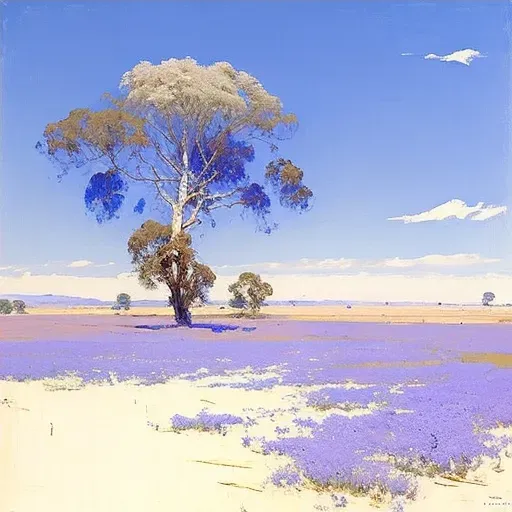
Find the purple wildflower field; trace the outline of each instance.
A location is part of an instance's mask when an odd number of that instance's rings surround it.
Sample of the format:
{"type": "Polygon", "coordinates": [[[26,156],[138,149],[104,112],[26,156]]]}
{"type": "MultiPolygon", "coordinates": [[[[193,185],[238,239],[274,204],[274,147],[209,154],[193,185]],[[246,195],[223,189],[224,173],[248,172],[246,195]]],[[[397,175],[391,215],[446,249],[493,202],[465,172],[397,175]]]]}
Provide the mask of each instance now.
{"type": "Polygon", "coordinates": [[[263,411],[259,418],[244,419],[229,413],[214,415],[203,409],[195,418],[177,414],[169,418],[171,429],[182,431],[189,429],[225,433],[234,426],[242,445],[249,450],[258,442],[264,454],[286,455],[291,462],[273,473],[270,480],[276,486],[308,486],[332,493],[336,508],[345,508],[345,494],[376,494],[414,499],[417,492],[417,477],[446,473],[464,476],[486,457],[496,458],[511,439],[493,437],[488,430],[495,427],[512,425],[512,372],[509,366],[479,361],[475,354],[491,353],[498,357],[512,353],[512,328],[508,326],[451,326],[429,325],[401,326],[369,325],[361,326],[304,322],[302,327],[310,333],[318,332],[318,340],[272,342],[259,340],[257,328],[251,341],[233,339],[204,341],[164,337],[154,332],[145,333],[144,339],[131,340],[112,335],[93,341],[32,341],[0,343],[0,379],[22,380],[61,376],[71,372],[89,382],[106,381],[112,371],[120,381],[136,377],[148,385],[178,377],[197,382],[206,376],[219,378],[210,387],[222,386],[269,393],[277,386],[289,386],[304,401],[290,412],[294,413],[292,424],[275,424],[273,439],[251,437],[250,429],[264,416],[274,419],[274,411],[263,411]],[[374,404],[370,413],[352,416],[341,413],[354,409],[367,409],[374,404]],[[244,377],[242,382],[227,382],[222,379],[237,372],[244,377]],[[472,362],[466,362],[465,353],[473,353],[472,362]],[[279,376],[265,377],[270,370],[279,376]],[[347,383],[360,385],[351,388],[347,383]]]}

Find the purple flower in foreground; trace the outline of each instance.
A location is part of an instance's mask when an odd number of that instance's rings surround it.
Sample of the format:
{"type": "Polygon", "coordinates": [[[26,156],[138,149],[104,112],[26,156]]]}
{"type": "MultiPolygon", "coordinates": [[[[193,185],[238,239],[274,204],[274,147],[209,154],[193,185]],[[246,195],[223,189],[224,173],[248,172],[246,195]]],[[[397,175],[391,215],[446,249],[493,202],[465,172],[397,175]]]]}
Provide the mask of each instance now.
{"type": "Polygon", "coordinates": [[[172,427],[176,430],[182,430],[193,429],[203,431],[211,431],[224,432],[225,427],[243,423],[243,418],[229,414],[213,414],[209,413],[205,410],[203,410],[195,417],[187,417],[177,414],[170,419],[172,427]]]}
{"type": "Polygon", "coordinates": [[[284,435],[290,432],[290,429],[287,427],[282,427],[276,426],[275,429],[276,434],[280,435],[284,435]]]}
{"type": "Polygon", "coordinates": [[[299,485],[302,479],[301,476],[297,470],[291,465],[287,465],[277,470],[272,474],[271,479],[272,483],[279,487],[294,486],[299,485]]]}
{"type": "MultiPolygon", "coordinates": [[[[49,341],[42,338],[36,341],[0,343],[0,378],[11,376],[16,380],[54,378],[72,371],[88,382],[101,382],[113,373],[120,382],[136,376],[143,384],[152,384],[183,375],[192,381],[203,377],[199,370],[208,364],[209,374],[221,376],[250,366],[257,373],[274,366],[286,367],[279,380],[283,385],[301,387],[307,394],[310,386],[322,386],[319,405],[344,409],[348,403],[366,406],[371,402],[380,403],[380,409],[372,414],[350,418],[336,413],[318,423],[310,419],[295,418],[294,422],[298,427],[311,429],[314,437],[281,437],[261,447],[267,452],[277,451],[291,458],[303,477],[330,491],[390,491],[410,500],[413,492],[403,479],[390,479],[388,469],[368,460],[377,454],[389,462],[389,469],[411,475],[431,475],[456,468],[461,475],[485,454],[497,456],[499,447],[485,448],[483,431],[493,426],[512,424],[512,401],[503,398],[510,395],[511,369],[480,361],[474,354],[493,351],[497,358],[511,354],[512,326],[472,325],[457,326],[414,325],[342,324],[335,322],[298,322],[289,320],[281,332],[298,341],[253,341],[249,351],[246,339],[205,343],[196,339],[198,330],[183,331],[170,329],[166,332],[112,333],[90,341],[78,328],[75,341],[60,339],[49,341]],[[369,388],[349,389],[339,387],[349,381],[375,386],[369,388]],[[399,383],[401,393],[389,392],[390,386],[395,392],[399,383]],[[422,386],[411,388],[412,382],[422,386]]],[[[191,418],[177,415],[172,419],[177,428],[226,431],[226,424],[207,417],[191,418]]],[[[273,339],[275,326],[258,326],[259,339],[273,339]]],[[[251,378],[242,386],[262,388],[276,382],[269,379],[252,383],[251,378]]],[[[252,445],[260,441],[252,438],[252,445]]]]}
{"type": "Polygon", "coordinates": [[[241,438],[242,446],[245,447],[249,447],[251,443],[251,438],[249,436],[245,436],[241,438]]]}
{"type": "Polygon", "coordinates": [[[344,508],[346,507],[348,503],[346,497],[340,494],[332,494],[331,497],[333,504],[335,508],[344,508]]]}
{"type": "Polygon", "coordinates": [[[399,500],[396,500],[392,502],[390,512],[404,512],[404,507],[403,502],[399,500]]]}
{"type": "Polygon", "coordinates": [[[307,400],[308,405],[321,410],[326,410],[334,408],[339,408],[349,410],[368,406],[372,402],[383,402],[382,390],[374,387],[364,388],[349,389],[341,388],[324,388],[318,391],[309,393],[307,400]]]}
{"type": "Polygon", "coordinates": [[[309,428],[314,429],[314,428],[319,426],[319,423],[309,417],[310,418],[297,418],[293,419],[293,422],[296,426],[304,428],[309,428]]]}
{"type": "Polygon", "coordinates": [[[254,418],[246,417],[246,421],[245,419],[244,424],[246,427],[251,427],[257,424],[257,422],[254,418]]]}

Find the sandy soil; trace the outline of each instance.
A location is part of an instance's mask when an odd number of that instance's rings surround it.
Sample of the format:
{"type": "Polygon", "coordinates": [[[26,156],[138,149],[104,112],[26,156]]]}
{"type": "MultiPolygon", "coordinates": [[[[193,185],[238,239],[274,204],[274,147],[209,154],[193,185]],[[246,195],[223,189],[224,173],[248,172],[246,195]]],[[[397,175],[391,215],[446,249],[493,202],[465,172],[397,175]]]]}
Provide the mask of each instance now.
{"type": "MultiPolygon", "coordinates": [[[[165,384],[147,387],[122,384],[107,386],[89,386],[73,391],[57,390],[46,382],[19,383],[0,381],[0,399],[8,398],[9,403],[0,405],[0,422],[2,429],[0,440],[0,511],[5,512],[167,512],[175,510],[182,512],[263,512],[315,512],[315,505],[324,505],[326,511],[334,511],[328,494],[319,494],[311,490],[282,490],[265,483],[272,471],[288,462],[284,458],[263,455],[242,447],[240,441],[244,427],[236,426],[225,435],[194,432],[179,434],[154,430],[147,426],[147,420],[165,425],[174,412],[192,416],[207,405],[212,412],[229,412],[236,414],[260,407],[271,409],[293,404],[288,387],[262,391],[202,387],[197,383],[176,380],[165,384]]],[[[512,502],[512,459],[504,458],[501,473],[488,469],[479,474],[482,485],[456,483],[446,480],[422,480],[418,501],[406,505],[407,512],[441,510],[479,512],[488,508],[484,503],[503,504],[493,507],[504,511],[512,502]]],[[[368,512],[376,509],[367,499],[347,496],[349,503],[347,509],[368,512]]],[[[383,504],[381,510],[389,511],[389,504],[383,504]]]]}
{"type": "MultiPolygon", "coordinates": [[[[490,307],[468,306],[464,307],[452,306],[356,306],[349,309],[343,306],[270,306],[262,308],[262,315],[272,318],[290,318],[298,320],[327,321],[364,322],[415,323],[441,323],[445,324],[454,323],[512,323],[512,307],[490,307]]],[[[28,309],[29,314],[46,315],[97,315],[114,316],[115,312],[107,307],[77,307],[75,308],[34,308],[28,309]]],[[[218,318],[224,318],[232,315],[236,311],[229,308],[221,309],[217,306],[206,306],[192,310],[195,319],[218,318]]],[[[169,308],[154,308],[136,307],[127,312],[123,312],[119,315],[163,316],[170,317],[172,312],[169,308]]]]}

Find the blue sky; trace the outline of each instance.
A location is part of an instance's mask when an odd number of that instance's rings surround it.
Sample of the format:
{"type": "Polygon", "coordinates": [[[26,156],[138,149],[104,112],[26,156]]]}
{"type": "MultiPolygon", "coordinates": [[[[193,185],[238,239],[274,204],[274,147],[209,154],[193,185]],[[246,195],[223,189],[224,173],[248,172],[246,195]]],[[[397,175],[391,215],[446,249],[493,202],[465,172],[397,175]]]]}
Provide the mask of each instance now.
{"type": "MultiPolygon", "coordinates": [[[[7,2],[3,9],[3,159],[0,180],[0,268],[4,267],[0,293],[15,293],[22,269],[35,275],[56,274],[108,278],[131,270],[125,241],[144,219],[161,215],[149,208],[142,217],[133,213],[128,202],[120,219],[102,226],[84,212],[83,193],[89,177],[76,170],[58,184],[54,167],[34,149],[47,123],[65,117],[72,108],[94,106],[104,91],[115,91],[122,75],[140,61],[192,57],[202,64],[225,60],[257,77],[268,91],[281,97],[286,109],[296,113],[301,125],[295,137],[280,148],[305,171],[305,182],[316,194],[313,209],[302,216],[275,207],[272,218],[281,226],[270,237],[255,231],[255,222],[228,211],[217,217],[217,227],[198,230],[195,244],[203,261],[232,274],[244,264],[266,273],[272,269],[262,264],[310,260],[310,264],[272,268],[274,272],[312,275],[331,272],[336,274],[429,272],[468,276],[511,272],[512,240],[508,213],[481,221],[450,218],[436,221],[403,223],[386,219],[425,212],[451,200],[510,207],[512,187],[510,176],[510,48],[506,30],[508,2],[429,3],[347,2],[76,2],[46,2],[7,2]],[[481,255],[482,261],[455,259],[452,264],[408,263],[388,266],[382,263],[395,258],[410,261],[430,255],[466,255],[481,255]],[[463,49],[475,49],[484,56],[468,65],[423,58],[426,54],[448,55],[463,49]],[[82,260],[95,263],[68,269],[69,263],[82,260]],[[350,265],[324,263],[340,259],[356,262],[350,265]]],[[[262,174],[268,155],[262,151],[251,166],[255,174],[262,174]]]]}

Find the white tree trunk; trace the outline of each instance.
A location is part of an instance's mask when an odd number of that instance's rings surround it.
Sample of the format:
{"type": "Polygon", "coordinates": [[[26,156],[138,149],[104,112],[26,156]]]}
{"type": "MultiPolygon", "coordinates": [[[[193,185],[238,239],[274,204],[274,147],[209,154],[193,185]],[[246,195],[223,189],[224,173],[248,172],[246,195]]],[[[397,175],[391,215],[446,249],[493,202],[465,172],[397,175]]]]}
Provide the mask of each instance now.
{"type": "Polygon", "coordinates": [[[178,195],[175,206],[173,209],[172,228],[172,237],[174,237],[181,232],[184,220],[184,211],[185,203],[188,193],[189,170],[187,150],[184,150],[183,159],[183,172],[178,190],[178,195]]]}

